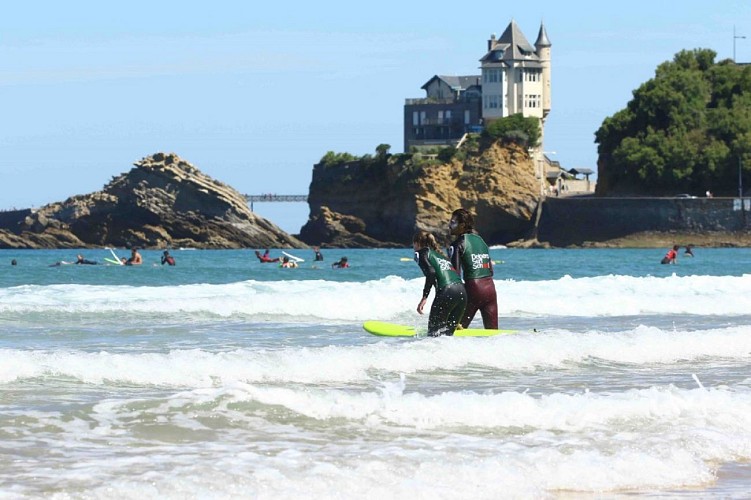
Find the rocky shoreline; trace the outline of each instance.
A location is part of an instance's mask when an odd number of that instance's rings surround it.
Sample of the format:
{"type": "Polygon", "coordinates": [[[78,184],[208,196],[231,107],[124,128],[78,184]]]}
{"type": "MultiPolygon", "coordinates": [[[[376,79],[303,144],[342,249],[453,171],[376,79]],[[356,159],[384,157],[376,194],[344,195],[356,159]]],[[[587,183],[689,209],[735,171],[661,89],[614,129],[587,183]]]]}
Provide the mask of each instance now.
{"type": "Polygon", "coordinates": [[[250,211],[245,196],[233,188],[202,173],[194,166],[174,154],[157,153],[139,160],[130,171],[114,178],[100,191],[85,195],[74,196],[62,202],[52,203],[38,209],[18,211],[18,218],[14,220],[12,214],[6,213],[0,220],[0,248],[89,248],[106,246],[152,248],[184,247],[191,248],[261,248],[276,247],[299,248],[308,246],[272,223],[250,211]]]}

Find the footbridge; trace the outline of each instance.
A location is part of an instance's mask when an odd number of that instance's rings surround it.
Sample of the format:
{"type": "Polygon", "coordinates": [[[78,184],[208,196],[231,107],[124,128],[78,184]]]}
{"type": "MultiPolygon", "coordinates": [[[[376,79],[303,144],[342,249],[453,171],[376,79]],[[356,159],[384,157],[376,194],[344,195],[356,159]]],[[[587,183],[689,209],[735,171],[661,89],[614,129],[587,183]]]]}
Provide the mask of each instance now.
{"type": "Polygon", "coordinates": [[[256,202],[308,202],[308,195],[285,195],[273,194],[269,194],[255,195],[244,195],[250,204],[251,211],[253,211],[255,201],[256,202]]]}

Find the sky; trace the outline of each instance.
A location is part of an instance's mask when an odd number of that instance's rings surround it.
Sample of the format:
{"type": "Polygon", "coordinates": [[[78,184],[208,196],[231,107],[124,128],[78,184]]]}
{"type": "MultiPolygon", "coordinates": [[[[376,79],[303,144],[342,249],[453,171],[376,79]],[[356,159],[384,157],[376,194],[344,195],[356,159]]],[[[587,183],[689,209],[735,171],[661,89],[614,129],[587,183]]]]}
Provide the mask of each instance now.
{"type": "MultiPolygon", "coordinates": [[[[327,151],[367,154],[383,143],[390,144],[392,153],[403,152],[403,106],[406,98],[425,97],[421,86],[434,75],[476,75],[491,33],[499,36],[513,19],[532,44],[543,21],[552,45],[552,108],[546,124],[544,149],[565,168],[586,167],[596,170],[597,150],[593,135],[605,119],[625,106],[638,86],[652,77],[656,67],[683,49],[708,48],[718,53],[717,60],[734,57],[740,62],[751,62],[751,0],[633,0],[629,2],[543,0],[519,3],[478,0],[466,4],[441,0],[354,2],[350,0],[269,2],[225,1],[119,1],[48,1],[4,2],[0,13],[0,209],[35,207],[101,189],[113,177],[129,171],[135,161],[160,151],[176,153],[208,175],[246,194],[307,194],[314,166],[327,151]]],[[[298,233],[310,213],[306,203],[255,203],[254,210],[290,233],[298,233]]]]}

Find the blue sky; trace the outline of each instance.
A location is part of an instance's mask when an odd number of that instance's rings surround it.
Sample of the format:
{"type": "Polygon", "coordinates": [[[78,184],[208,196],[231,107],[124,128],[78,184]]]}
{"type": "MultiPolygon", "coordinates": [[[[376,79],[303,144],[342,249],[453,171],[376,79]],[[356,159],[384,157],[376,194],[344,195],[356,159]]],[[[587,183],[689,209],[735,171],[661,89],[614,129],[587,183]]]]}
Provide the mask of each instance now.
{"type": "MultiPolygon", "coordinates": [[[[733,28],[747,39],[735,39],[737,61],[751,61],[751,4],[748,0],[696,1],[575,1],[501,2],[480,0],[465,4],[445,1],[317,2],[163,1],[100,2],[70,1],[7,2],[0,11],[0,209],[35,206],[98,190],[114,176],[129,170],[133,162],[158,151],[175,152],[207,174],[246,193],[306,194],[314,164],[329,150],[358,154],[373,153],[379,143],[391,144],[393,153],[403,151],[402,124],[404,99],[425,96],[420,87],[435,74],[475,75],[491,32],[499,36],[513,18],[532,44],[543,20],[552,44],[552,109],[547,123],[545,148],[566,167],[596,167],[597,155],[593,135],[605,117],[624,107],[636,87],[653,76],[655,67],[682,49],[712,48],[720,59],[733,57],[733,28]]],[[[290,232],[297,233],[308,217],[307,204],[256,204],[255,210],[290,232]]]]}

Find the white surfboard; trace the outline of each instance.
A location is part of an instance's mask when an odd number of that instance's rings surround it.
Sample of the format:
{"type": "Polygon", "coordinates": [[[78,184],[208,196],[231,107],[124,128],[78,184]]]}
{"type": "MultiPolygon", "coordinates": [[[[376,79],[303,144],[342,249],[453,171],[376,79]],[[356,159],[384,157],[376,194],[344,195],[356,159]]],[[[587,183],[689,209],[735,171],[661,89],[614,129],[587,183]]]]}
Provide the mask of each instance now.
{"type": "MultiPolygon", "coordinates": [[[[121,260],[117,255],[112,248],[106,247],[111,253],[113,255],[114,259],[118,265],[124,265],[121,260]]],[[[109,261],[109,259],[105,259],[108,261],[109,261]]]]}
{"type": "Polygon", "coordinates": [[[282,251],[282,255],[283,254],[296,262],[304,262],[304,259],[298,257],[284,251],[282,251]]]}

